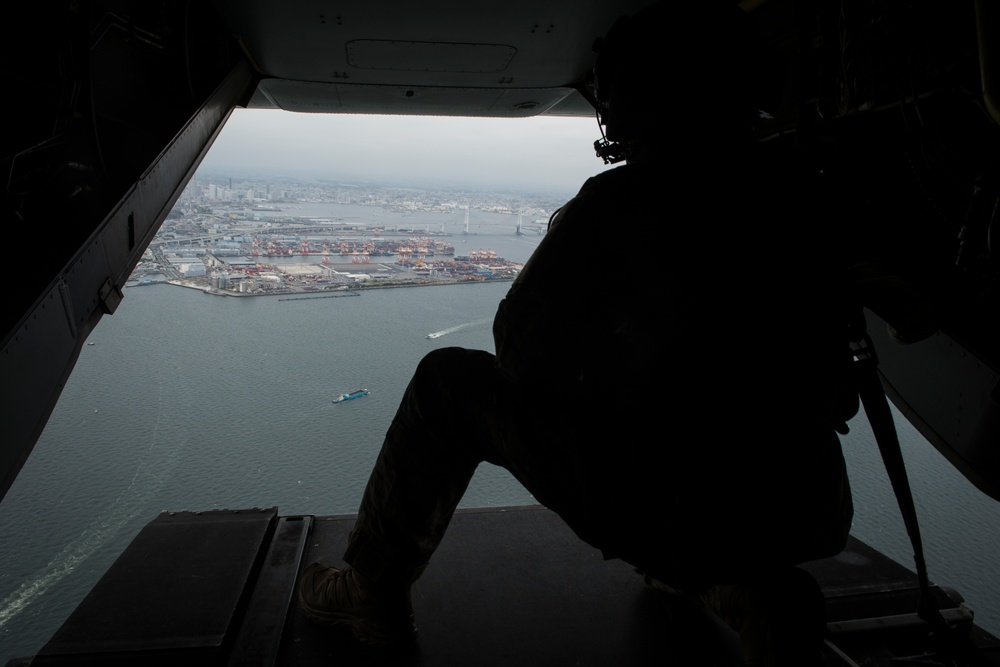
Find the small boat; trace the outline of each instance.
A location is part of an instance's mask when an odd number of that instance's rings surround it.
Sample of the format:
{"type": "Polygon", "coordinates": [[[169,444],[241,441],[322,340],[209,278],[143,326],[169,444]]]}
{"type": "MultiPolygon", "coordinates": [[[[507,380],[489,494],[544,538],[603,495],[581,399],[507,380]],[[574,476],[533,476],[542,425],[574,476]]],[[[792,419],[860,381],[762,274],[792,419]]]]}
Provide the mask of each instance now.
{"type": "Polygon", "coordinates": [[[337,403],[361,397],[370,394],[369,390],[365,389],[359,389],[348,393],[344,393],[338,396],[333,399],[333,403],[337,403]]]}

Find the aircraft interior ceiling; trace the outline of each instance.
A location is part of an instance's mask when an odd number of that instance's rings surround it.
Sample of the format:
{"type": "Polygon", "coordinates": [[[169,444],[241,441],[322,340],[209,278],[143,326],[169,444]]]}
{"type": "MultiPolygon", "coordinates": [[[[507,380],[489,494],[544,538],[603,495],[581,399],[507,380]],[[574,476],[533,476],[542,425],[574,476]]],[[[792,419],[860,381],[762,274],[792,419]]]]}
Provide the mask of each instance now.
{"type": "MultiPolygon", "coordinates": [[[[24,39],[8,43],[8,91],[15,91],[0,153],[6,185],[3,213],[5,229],[34,236],[46,245],[9,293],[0,328],[0,493],[6,492],[34,445],[91,329],[118,306],[126,279],[234,108],[272,108],[319,113],[372,113],[476,116],[593,115],[586,81],[595,61],[592,46],[618,16],[639,10],[647,1],[509,0],[503,3],[425,2],[214,1],[83,0],[72,3],[18,3],[8,12],[24,39]]],[[[1000,499],[998,274],[992,251],[992,225],[1000,218],[999,109],[995,87],[1000,65],[996,44],[1000,8],[988,0],[948,3],[853,3],[846,0],[746,0],[740,3],[785,64],[786,84],[757,131],[760,141],[806,168],[822,170],[831,184],[830,202],[801,202],[804,217],[815,207],[836,206],[862,275],[871,289],[871,324],[887,392],[921,432],[986,493],[1000,499]]],[[[664,89],[697,113],[697,100],[671,87],[669,70],[649,84],[664,89]]],[[[684,34],[683,24],[665,32],[664,40],[684,34]]]]}

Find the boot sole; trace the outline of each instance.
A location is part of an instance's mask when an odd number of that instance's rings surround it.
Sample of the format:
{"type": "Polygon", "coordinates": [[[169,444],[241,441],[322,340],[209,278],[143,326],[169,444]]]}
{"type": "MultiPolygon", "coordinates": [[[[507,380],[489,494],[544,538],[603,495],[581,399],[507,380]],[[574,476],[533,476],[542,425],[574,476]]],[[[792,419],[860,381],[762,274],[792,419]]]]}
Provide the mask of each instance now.
{"type": "Polygon", "coordinates": [[[385,648],[398,643],[413,641],[419,636],[419,629],[415,626],[413,615],[409,620],[410,629],[397,632],[389,632],[373,627],[371,623],[355,615],[342,612],[332,612],[311,608],[299,594],[299,605],[306,617],[317,624],[335,627],[344,627],[350,630],[354,638],[364,644],[377,648],[385,648]]]}

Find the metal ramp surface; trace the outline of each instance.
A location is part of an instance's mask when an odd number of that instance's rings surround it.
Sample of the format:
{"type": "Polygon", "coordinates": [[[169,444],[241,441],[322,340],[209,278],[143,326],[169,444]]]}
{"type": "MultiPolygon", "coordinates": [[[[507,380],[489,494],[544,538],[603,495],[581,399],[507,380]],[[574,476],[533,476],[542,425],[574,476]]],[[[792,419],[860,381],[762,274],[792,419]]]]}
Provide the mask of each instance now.
{"type": "MultiPolygon", "coordinates": [[[[297,609],[293,587],[302,566],[318,559],[338,565],[355,516],[279,516],[276,509],[165,513],[150,522],[37,656],[7,663],[11,667],[22,665],[303,665],[405,665],[422,666],[485,665],[739,665],[739,638],[712,615],[647,588],[631,567],[619,561],[605,561],[599,552],[582,542],[551,512],[539,506],[458,511],[431,565],[413,588],[413,602],[421,637],[412,645],[392,651],[374,651],[355,642],[346,631],[311,624],[297,609]]],[[[827,601],[830,636],[824,659],[827,666],[897,664],[902,655],[928,659],[933,648],[923,624],[915,618],[916,582],[911,572],[854,539],[842,555],[806,566],[822,585],[827,601]]],[[[969,629],[978,644],[987,648],[989,664],[1000,665],[998,641],[976,628],[957,594],[935,588],[948,619],[969,629]]]]}

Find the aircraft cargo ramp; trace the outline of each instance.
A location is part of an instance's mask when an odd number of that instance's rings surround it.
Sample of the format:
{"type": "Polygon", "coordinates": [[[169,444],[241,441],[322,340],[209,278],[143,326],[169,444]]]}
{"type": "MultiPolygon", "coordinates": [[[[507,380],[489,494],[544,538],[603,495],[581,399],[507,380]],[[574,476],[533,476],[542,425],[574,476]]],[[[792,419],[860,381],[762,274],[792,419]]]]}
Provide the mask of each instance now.
{"type": "MultiPolygon", "coordinates": [[[[294,587],[300,568],[318,558],[337,565],[355,516],[279,516],[276,508],[201,512],[164,512],[145,527],[37,657],[12,660],[7,667],[82,665],[342,665],[485,666],[518,665],[740,665],[738,637],[715,617],[644,586],[642,577],[621,561],[605,561],[599,552],[577,539],[555,514],[537,506],[458,511],[433,563],[413,588],[413,602],[421,637],[402,649],[376,651],[356,643],[346,631],[311,624],[296,607],[294,587]]],[[[926,627],[916,616],[917,583],[913,573],[854,539],[842,555],[807,566],[821,584],[827,600],[828,636],[823,663],[828,667],[916,664],[938,665],[926,627]]],[[[945,619],[966,629],[989,665],[1000,665],[1000,641],[973,625],[972,616],[956,593],[935,588],[945,619]]]]}

